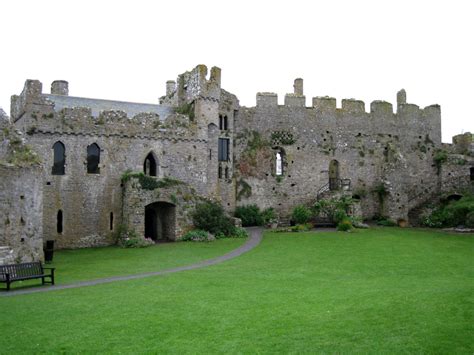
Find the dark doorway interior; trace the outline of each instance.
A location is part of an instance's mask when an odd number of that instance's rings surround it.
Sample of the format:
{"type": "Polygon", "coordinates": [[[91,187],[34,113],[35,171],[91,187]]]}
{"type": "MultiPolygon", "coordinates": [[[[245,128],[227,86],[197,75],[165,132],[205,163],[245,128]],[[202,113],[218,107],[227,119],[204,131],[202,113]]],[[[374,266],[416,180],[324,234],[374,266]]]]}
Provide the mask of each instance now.
{"type": "Polygon", "coordinates": [[[145,207],[145,237],[150,238],[158,242],[175,240],[176,218],[175,205],[164,202],[156,202],[145,207]]]}

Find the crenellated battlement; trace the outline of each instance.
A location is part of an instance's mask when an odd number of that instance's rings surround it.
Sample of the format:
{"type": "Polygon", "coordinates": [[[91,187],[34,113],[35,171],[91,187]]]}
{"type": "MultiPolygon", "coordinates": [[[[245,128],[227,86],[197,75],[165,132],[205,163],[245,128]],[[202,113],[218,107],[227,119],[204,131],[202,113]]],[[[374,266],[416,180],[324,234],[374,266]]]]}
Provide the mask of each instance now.
{"type": "Polygon", "coordinates": [[[27,134],[44,133],[58,133],[63,134],[119,136],[145,138],[147,137],[156,139],[179,138],[185,137],[191,139],[195,136],[196,127],[190,121],[188,116],[181,114],[173,114],[168,116],[165,120],[161,120],[159,115],[153,112],[142,112],[130,117],[126,112],[119,110],[107,110],[101,111],[97,117],[93,117],[91,108],[87,107],[74,107],[70,108],[64,108],[53,114],[40,116],[33,111],[31,124],[26,127],[27,134]]]}

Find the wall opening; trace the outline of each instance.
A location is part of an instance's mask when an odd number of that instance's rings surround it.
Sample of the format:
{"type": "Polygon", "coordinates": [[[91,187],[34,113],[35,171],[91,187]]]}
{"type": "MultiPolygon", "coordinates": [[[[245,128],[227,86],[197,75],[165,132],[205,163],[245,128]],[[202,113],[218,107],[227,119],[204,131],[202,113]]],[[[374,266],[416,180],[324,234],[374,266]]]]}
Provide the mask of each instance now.
{"type": "Polygon", "coordinates": [[[63,230],[63,214],[62,210],[58,210],[57,215],[57,232],[58,234],[62,234],[63,230]]]}
{"type": "Polygon", "coordinates": [[[276,155],[276,169],[275,173],[278,177],[279,176],[283,175],[283,162],[281,152],[277,152],[276,155]]]}
{"type": "Polygon", "coordinates": [[[331,160],[331,161],[329,165],[329,189],[332,191],[339,190],[340,186],[339,162],[336,160],[331,160]]]}
{"type": "Polygon", "coordinates": [[[222,167],[220,164],[218,167],[218,178],[221,179],[222,177],[222,167]]]}
{"type": "Polygon", "coordinates": [[[114,217],[113,212],[110,212],[109,221],[109,228],[112,232],[113,229],[114,223],[114,217]]]}
{"type": "Polygon", "coordinates": [[[218,143],[218,160],[221,161],[229,161],[229,145],[230,140],[227,138],[219,138],[218,143]]]}
{"type": "Polygon", "coordinates": [[[92,174],[100,174],[100,170],[99,166],[100,162],[100,149],[99,147],[95,142],[87,147],[87,173],[92,174]]]}
{"type": "Polygon", "coordinates": [[[146,175],[153,176],[157,176],[157,164],[154,156],[152,152],[150,152],[145,159],[144,164],[144,174],[146,175]]]}
{"type": "Polygon", "coordinates": [[[59,141],[53,144],[53,160],[52,175],[64,175],[65,173],[65,147],[63,143],[59,141]]]}
{"type": "Polygon", "coordinates": [[[227,166],[225,169],[225,178],[228,179],[229,177],[229,169],[227,166]]]}
{"type": "Polygon", "coordinates": [[[176,226],[176,208],[173,204],[165,202],[158,202],[147,205],[145,208],[145,237],[150,238],[157,242],[175,240],[176,236],[175,234],[176,226]]]}
{"type": "Polygon", "coordinates": [[[474,167],[471,167],[470,170],[470,181],[474,181],[474,167]]]}

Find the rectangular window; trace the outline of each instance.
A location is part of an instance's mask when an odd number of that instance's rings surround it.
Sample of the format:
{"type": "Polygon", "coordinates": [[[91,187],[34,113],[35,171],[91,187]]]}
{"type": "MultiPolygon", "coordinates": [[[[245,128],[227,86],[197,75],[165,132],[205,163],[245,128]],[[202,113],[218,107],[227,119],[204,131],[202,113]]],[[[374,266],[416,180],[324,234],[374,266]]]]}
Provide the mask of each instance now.
{"type": "Polygon", "coordinates": [[[228,161],[229,159],[229,142],[230,140],[226,138],[219,138],[218,143],[218,160],[221,161],[228,161]]]}

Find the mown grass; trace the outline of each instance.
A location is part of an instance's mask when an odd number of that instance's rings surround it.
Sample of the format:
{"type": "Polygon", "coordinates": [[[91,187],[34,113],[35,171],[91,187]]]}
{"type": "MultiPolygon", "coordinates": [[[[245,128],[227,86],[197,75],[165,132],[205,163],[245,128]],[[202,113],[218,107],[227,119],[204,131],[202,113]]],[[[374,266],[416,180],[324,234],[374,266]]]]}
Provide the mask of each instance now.
{"type": "Polygon", "coordinates": [[[360,231],[351,234],[343,232],[279,234],[267,233],[260,247],[233,260],[207,268],[158,277],[48,293],[1,298],[0,348],[3,353],[56,352],[195,353],[269,353],[308,352],[347,353],[361,352],[376,353],[473,353],[474,235],[451,235],[440,232],[385,228],[360,231]]]}
{"type": "MultiPolygon", "coordinates": [[[[237,239],[228,238],[217,240],[211,243],[206,242],[196,243],[190,242],[158,244],[147,248],[124,248],[113,246],[109,247],[54,251],[53,263],[45,266],[56,268],[56,284],[66,284],[74,282],[123,275],[129,275],[162,270],[178,266],[188,265],[197,262],[225,254],[241,246],[247,239],[237,239]]],[[[11,285],[15,288],[42,283],[37,281],[16,282],[11,285]]]]}

